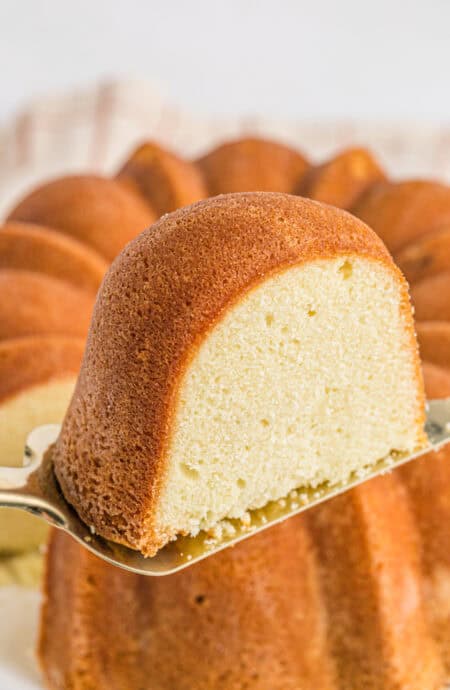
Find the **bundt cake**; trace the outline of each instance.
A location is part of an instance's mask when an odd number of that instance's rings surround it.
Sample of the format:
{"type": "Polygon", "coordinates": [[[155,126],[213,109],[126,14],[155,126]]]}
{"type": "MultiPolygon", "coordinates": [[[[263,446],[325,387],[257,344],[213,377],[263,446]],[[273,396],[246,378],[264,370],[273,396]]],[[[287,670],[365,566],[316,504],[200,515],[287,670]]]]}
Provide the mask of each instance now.
{"type": "MultiPolygon", "coordinates": [[[[305,514],[319,564],[320,585],[328,617],[327,632],[337,671],[336,687],[343,690],[415,688],[423,690],[443,687],[443,669],[436,643],[432,638],[424,604],[420,573],[420,560],[414,522],[408,504],[406,491],[396,475],[380,477],[305,514]]],[[[302,679],[298,679],[298,687],[302,687],[302,679]]]]}
{"type": "MultiPolygon", "coordinates": [[[[33,428],[45,423],[60,423],[68,405],[78,372],[84,347],[84,340],[59,336],[32,336],[0,341],[0,434],[1,464],[15,466],[22,465],[26,437],[33,428]]],[[[0,553],[20,551],[34,547],[41,543],[46,533],[45,523],[22,512],[3,508],[0,512],[0,553]]]]}
{"type": "Polygon", "coordinates": [[[53,334],[80,336],[86,336],[90,319],[94,299],[85,291],[74,287],[68,283],[37,272],[7,269],[0,269],[0,341],[9,338],[30,335],[53,334]]]}
{"type": "Polygon", "coordinates": [[[195,202],[208,196],[199,168],[192,163],[162,148],[153,142],[146,142],[137,148],[126,162],[117,177],[121,180],[135,185],[159,216],[195,202]]]}
{"type": "Polygon", "coordinates": [[[100,534],[149,554],[180,534],[195,534],[201,529],[208,530],[225,518],[238,518],[297,487],[337,483],[394,452],[412,452],[424,443],[423,393],[406,283],[376,236],[367,227],[344,212],[293,196],[265,193],[249,193],[217,197],[166,216],[126,248],[106,276],[96,304],[91,333],[77,389],[52,456],[62,491],[83,519],[100,534]]]}
{"type": "Polygon", "coordinates": [[[39,653],[46,683],[51,690],[96,688],[158,690],[166,689],[189,690],[259,688],[295,690],[299,687],[309,690],[333,688],[334,671],[327,640],[326,614],[317,581],[317,562],[311,541],[303,522],[295,518],[176,575],[155,579],[135,576],[108,566],[86,552],[63,534],[53,533],[49,546],[39,653]],[[73,626],[63,625],[62,606],[66,607],[73,626]],[[65,566],[72,562],[72,572],[65,566]]]}
{"type": "Polygon", "coordinates": [[[300,195],[345,209],[350,209],[364,192],[378,182],[385,180],[385,174],[370,152],[361,148],[352,148],[339,153],[328,161],[318,166],[311,167],[300,181],[300,185],[296,191],[300,195]]]}
{"type": "Polygon", "coordinates": [[[258,138],[245,138],[234,141],[228,142],[214,149],[198,160],[197,165],[205,178],[209,196],[214,196],[218,194],[249,191],[294,192],[308,168],[309,164],[303,155],[282,144],[258,138]]]}
{"type": "Polygon", "coordinates": [[[431,362],[450,371],[450,323],[445,321],[420,321],[416,323],[416,330],[420,349],[421,357],[427,362],[431,362]]]}
{"type": "Polygon", "coordinates": [[[376,184],[360,197],[352,209],[353,213],[369,225],[381,238],[394,255],[408,244],[416,240],[429,231],[442,225],[450,220],[450,187],[436,182],[419,180],[419,181],[388,182],[376,184]]]}
{"type": "Polygon", "coordinates": [[[8,220],[34,223],[54,228],[86,244],[111,261],[127,243],[154,221],[155,217],[154,212],[137,193],[114,180],[91,175],[81,175],[61,178],[48,183],[33,191],[16,206],[9,215],[8,220]]]}
{"type": "Polygon", "coordinates": [[[450,385],[450,371],[438,365],[433,364],[429,362],[424,362],[422,366],[423,371],[425,376],[428,383],[428,387],[432,389],[436,389],[438,385],[450,385]]]}
{"type": "Polygon", "coordinates": [[[437,321],[441,320],[450,321],[450,271],[446,271],[424,279],[411,287],[411,298],[413,302],[415,311],[415,315],[418,320],[430,320],[437,321]]]}
{"type": "Polygon", "coordinates": [[[413,284],[443,271],[450,271],[450,223],[445,226],[432,231],[422,236],[416,241],[408,245],[396,254],[395,261],[405,275],[409,283],[413,284]]]}
{"type": "Polygon", "coordinates": [[[107,262],[98,254],[87,246],[67,236],[53,230],[31,224],[10,222],[0,228],[0,269],[17,269],[38,272],[70,283],[76,287],[86,289],[95,295],[108,266],[107,262]]]}
{"type": "MultiPolygon", "coordinates": [[[[355,690],[374,688],[381,690],[442,690],[450,673],[448,597],[450,574],[440,565],[448,559],[448,518],[444,512],[448,497],[445,487],[450,477],[450,468],[440,452],[365,484],[352,491],[177,574],[163,578],[145,578],[120,571],[95,558],[62,533],[53,533],[49,548],[39,652],[45,678],[50,690],[110,689],[141,690],[240,688],[267,690],[309,688],[355,690]],[[430,479],[430,464],[439,462],[440,474],[430,479]],[[441,497],[441,505],[434,505],[434,491],[441,497]],[[432,487],[428,497],[418,495],[432,487]]],[[[450,390],[426,387],[430,396],[448,395],[450,390]]]]}
{"type": "MultiPolygon", "coordinates": [[[[450,670],[450,494],[450,448],[446,446],[438,452],[429,454],[399,469],[400,476],[408,490],[411,504],[420,541],[420,552],[422,556],[422,572],[424,599],[435,640],[437,641],[448,674],[450,670]]],[[[439,372],[440,376],[429,376],[430,365],[424,365],[427,398],[450,398],[450,356],[446,362],[447,369],[439,372]]],[[[438,367],[434,366],[435,374],[438,367]]]]}
{"type": "Polygon", "coordinates": [[[436,643],[431,636],[422,596],[416,536],[403,485],[394,477],[384,477],[369,483],[308,513],[291,519],[174,575],[156,579],[127,574],[97,559],[62,533],[53,533],[48,552],[39,654],[47,686],[52,690],[138,690],[243,690],[436,690],[443,687],[444,671],[436,643]]]}
{"type": "MultiPolygon", "coordinates": [[[[178,573],[164,578],[143,578],[113,568],[95,558],[63,533],[52,533],[48,551],[39,653],[45,681],[50,690],[244,690],[442,690],[450,678],[450,619],[449,518],[450,460],[446,449],[402,468],[178,573]]],[[[303,180],[318,178],[328,194],[352,188],[359,197],[351,202],[333,199],[336,204],[349,205],[380,234],[415,287],[447,270],[445,237],[449,216],[449,188],[433,182],[390,183],[377,178],[363,190],[349,185],[345,162],[354,159],[351,151],[311,170],[301,154],[273,142],[241,140],[217,148],[192,165],[153,147],[150,169],[133,155],[116,182],[83,177],[80,192],[77,183],[62,181],[46,186],[18,206],[26,224],[41,223],[109,259],[155,215],[171,210],[183,193],[199,187],[191,175],[196,168],[210,193],[252,190],[298,192],[303,180]],[[122,208],[126,231],[122,234],[115,214],[122,208]]],[[[428,397],[450,396],[450,368],[447,345],[447,311],[439,308],[441,322],[431,322],[430,297],[419,292],[421,321],[417,325],[428,397]]],[[[181,293],[182,278],[188,278],[183,296],[167,310],[150,313],[150,304],[140,305],[135,325],[147,317],[150,329],[145,339],[127,315],[125,338],[135,372],[149,360],[154,333],[173,316],[179,333],[188,313],[195,313],[188,273],[173,273],[181,293]]],[[[121,459],[120,445],[111,431],[127,404],[126,371],[119,377],[109,398],[106,389],[121,366],[112,362],[111,379],[104,379],[101,408],[91,407],[93,426],[98,416],[107,421],[108,434],[92,433],[94,461],[105,462],[110,449],[121,459]]],[[[48,274],[36,278],[64,279],[75,284],[74,275],[53,274],[43,258],[32,258],[17,247],[0,268],[48,274]]],[[[128,248],[112,272],[115,277],[142,248],[159,242],[160,225],[128,248]]],[[[18,382],[45,358],[30,354],[28,366],[18,358],[9,369],[18,382]]],[[[129,428],[143,440],[131,450],[136,456],[147,451],[151,442],[137,414],[129,428]]],[[[136,391],[146,406],[159,382],[145,374],[136,391]]],[[[77,426],[77,405],[88,392],[83,375],[70,414],[66,433],[77,426]]],[[[267,309],[265,325],[273,338],[279,325],[274,312],[267,309]]],[[[212,236],[194,236],[199,252],[210,251],[212,236]]],[[[208,372],[209,381],[222,393],[225,408],[229,399],[225,380],[215,381],[208,372]]],[[[135,268],[152,281],[159,278],[145,262],[135,268]]],[[[101,384],[92,360],[95,353],[87,354],[94,387],[101,384]]],[[[13,303],[21,312],[24,292],[9,291],[13,303]]],[[[273,431],[272,420],[254,412],[267,434],[273,431]]],[[[188,485],[197,477],[188,464],[181,479],[188,485]]],[[[169,282],[174,264],[168,263],[159,280],[169,282]]],[[[26,537],[19,533],[7,548],[15,551],[26,537]]],[[[308,308],[310,324],[320,313],[312,303],[308,308]]],[[[123,332],[118,328],[108,346],[111,352],[123,332]]],[[[210,309],[207,290],[204,297],[206,323],[210,309]]],[[[293,243],[292,233],[284,231],[284,244],[293,243]]],[[[115,296],[134,302],[132,293],[115,296]]],[[[240,268],[241,257],[236,257],[232,270],[240,268]]],[[[24,391],[31,391],[33,384],[24,382],[24,391]]],[[[0,343],[10,351],[10,339],[0,343]]],[[[342,277],[350,271],[344,261],[342,277]]],[[[180,400],[166,400],[173,408],[180,400]]],[[[14,341],[36,341],[42,336],[14,341]]],[[[280,226],[285,213],[277,213],[280,226]]],[[[201,430],[206,435],[210,419],[201,430]]],[[[114,515],[121,529],[121,515],[114,515]]]]}

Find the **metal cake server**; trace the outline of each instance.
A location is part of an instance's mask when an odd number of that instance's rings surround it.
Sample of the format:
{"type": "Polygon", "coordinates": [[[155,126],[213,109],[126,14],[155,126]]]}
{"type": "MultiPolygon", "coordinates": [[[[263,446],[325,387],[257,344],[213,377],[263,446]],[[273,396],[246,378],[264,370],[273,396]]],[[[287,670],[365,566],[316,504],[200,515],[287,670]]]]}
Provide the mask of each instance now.
{"type": "Polygon", "coordinates": [[[419,453],[409,456],[400,454],[396,457],[379,463],[365,473],[361,473],[342,484],[315,488],[298,489],[285,498],[270,503],[261,509],[251,511],[248,521],[229,520],[215,537],[202,533],[195,537],[181,537],[163,548],[153,558],[146,558],[135,551],[106,540],[92,532],[88,525],[84,524],[63,497],[54,475],[51,463],[45,456],[47,449],[56,439],[60,429],[60,425],[47,425],[36,428],[28,437],[25,450],[23,467],[0,467],[0,507],[18,508],[34,514],[52,525],[65,531],[94,554],[113,565],[135,573],[150,576],[168,575],[191,565],[266,528],[346,491],[371,478],[390,471],[396,467],[428,452],[437,450],[450,441],[450,399],[428,401],[426,431],[430,444],[419,453]]]}

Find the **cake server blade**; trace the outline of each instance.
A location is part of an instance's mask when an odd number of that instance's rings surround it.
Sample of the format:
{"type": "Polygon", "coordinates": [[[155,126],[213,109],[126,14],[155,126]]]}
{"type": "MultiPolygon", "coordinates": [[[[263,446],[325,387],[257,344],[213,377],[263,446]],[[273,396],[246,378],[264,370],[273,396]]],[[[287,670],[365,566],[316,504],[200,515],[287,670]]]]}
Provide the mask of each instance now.
{"type": "Polygon", "coordinates": [[[63,497],[54,475],[52,465],[46,454],[47,449],[55,442],[60,430],[60,425],[47,425],[36,428],[28,437],[25,450],[23,467],[0,467],[0,506],[25,510],[45,520],[52,525],[67,532],[92,553],[113,565],[138,574],[150,576],[160,576],[174,573],[258,533],[263,530],[305,510],[309,509],[350,489],[367,480],[391,471],[397,467],[429,452],[438,450],[450,441],[450,399],[428,401],[426,428],[429,445],[418,453],[411,455],[403,455],[383,461],[341,484],[314,488],[300,488],[292,492],[286,497],[270,503],[263,508],[249,512],[247,521],[227,520],[217,529],[215,535],[201,533],[195,537],[181,537],[160,550],[153,558],[147,558],[137,552],[104,539],[83,523],[63,497]]]}

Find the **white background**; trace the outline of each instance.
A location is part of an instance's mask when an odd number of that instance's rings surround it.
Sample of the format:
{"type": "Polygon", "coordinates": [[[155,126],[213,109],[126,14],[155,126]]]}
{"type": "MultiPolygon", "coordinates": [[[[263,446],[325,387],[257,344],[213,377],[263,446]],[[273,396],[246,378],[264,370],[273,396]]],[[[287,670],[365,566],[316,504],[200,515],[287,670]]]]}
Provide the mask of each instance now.
{"type": "Polygon", "coordinates": [[[4,120],[33,97],[90,83],[100,78],[136,76],[154,82],[174,103],[204,114],[263,113],[270,116],[331,118],[341,116],[450,123],[450,0],[278,0],[222,0],[159,0],[0,0],[0,68],[1,80],[0,121],[4,120]]]}

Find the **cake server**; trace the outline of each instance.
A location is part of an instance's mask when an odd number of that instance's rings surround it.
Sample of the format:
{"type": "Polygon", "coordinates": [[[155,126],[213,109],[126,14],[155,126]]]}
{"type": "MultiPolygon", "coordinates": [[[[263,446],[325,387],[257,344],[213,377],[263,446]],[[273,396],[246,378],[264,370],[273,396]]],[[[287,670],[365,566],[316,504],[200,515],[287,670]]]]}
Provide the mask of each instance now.
{"type": "Polygon", "coordinates": [[[147,558],[135,551],[106,540],[94,533],[77,515],[62,495],[54,475],[51,463],[45,452],[56,439],[60,429],[60,425],[49,425],[41,426],[32,431],[27,440],[22,467],[0,467],[0,507],[22,509],[43,519],[53,526],[63,530],[94,554],[113,565],[138,574],[150,576],[168,575],[191,565],[258,532],[346,491],[371,478],[385,473],[428,452],[438,450],[450,441],[450,399],[428,401],[426,428],[429,443],[428,447],[413,455],[399,454],[372,467],[365,473],[350,478],[347,482],[337,485],[298,489],[286,497],[268,504],[263,508],[250,512],[247,521],[230,520],[217,530],[215,535],[201,533],[195,537],[181,537],[160,550],[153,558],[147,558]]]}

